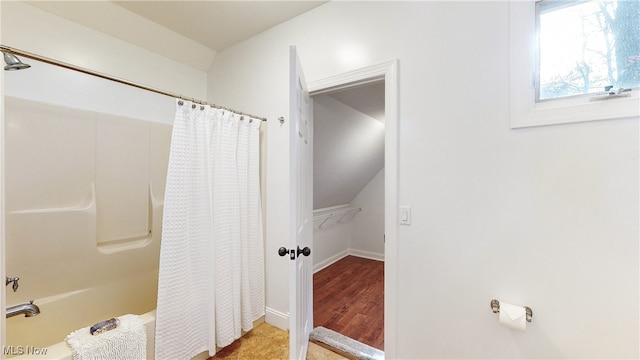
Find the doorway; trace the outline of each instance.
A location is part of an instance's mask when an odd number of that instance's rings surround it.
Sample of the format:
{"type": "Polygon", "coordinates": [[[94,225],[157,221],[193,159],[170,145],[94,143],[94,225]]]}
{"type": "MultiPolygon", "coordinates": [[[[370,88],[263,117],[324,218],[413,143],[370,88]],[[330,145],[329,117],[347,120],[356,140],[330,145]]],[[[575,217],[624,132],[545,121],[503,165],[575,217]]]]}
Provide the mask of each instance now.
{"type": "MultiPolygon", "coordinates": [[[[364,89],[369,85],[376,86],[383,91],[382,99],[384,111],[383,140],[383,157],[384,171],[380,171],[380,176],[383,180],[383,197],[382,243],[381,260],[384,260],[384,348],[386,357],[393,357],[396,349],[396,340],[392,335],[395,331],[396,302],[395,297],[396,252],[397,226],[397,138],[398,108],[397,60],[396,60],[309,83],[308,86],[310,94],[315,100],[319,95],[345,93],[341,95],[333,96],[341,99],[353,97],[351,90],[364,89]]],[[[314,270],[318,270],[324,265],[314,262],[314,270]]],[[[349,204],[335,205],[340,210],[349,204]]],[[[371,255],[371,253],[361,253],[357,255],[371,255]]],[[[319,255],[317,247],[314,255],[319,255]]],[[[349,157],[354,154],[342,154],[349,157]]],[[[359,105],[352,105],[355,109],[359,105]]],[[[370,99],[364,96],[364,100],[370,99]]],[[[357,212],[354,219],[358,216],[357,212]]]]}
{"type": "Polygon", "coordinates": [[[314,267],[314,327],[324,327],[380,350],[384,348],[384,144],[385,128],[384,124],[385,82],[381,80],[355,85],[313,96],[314,140],[313,162],[314,172],[314,227],[313,231],[314,267]]]}

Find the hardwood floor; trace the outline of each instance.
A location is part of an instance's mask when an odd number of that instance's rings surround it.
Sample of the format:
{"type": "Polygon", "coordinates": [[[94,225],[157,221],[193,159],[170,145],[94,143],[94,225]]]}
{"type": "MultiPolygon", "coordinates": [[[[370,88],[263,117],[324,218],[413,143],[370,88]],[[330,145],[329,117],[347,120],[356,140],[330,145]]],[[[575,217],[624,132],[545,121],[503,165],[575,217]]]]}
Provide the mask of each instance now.
{"type": "Polygon", "coordinates": [[[314,327],[322,326],[381,350],[384,350],[384,262],[351,256],[347,256],[326,268],[314,274],[314,283],[313,287],[314,295],[314,327]]]}

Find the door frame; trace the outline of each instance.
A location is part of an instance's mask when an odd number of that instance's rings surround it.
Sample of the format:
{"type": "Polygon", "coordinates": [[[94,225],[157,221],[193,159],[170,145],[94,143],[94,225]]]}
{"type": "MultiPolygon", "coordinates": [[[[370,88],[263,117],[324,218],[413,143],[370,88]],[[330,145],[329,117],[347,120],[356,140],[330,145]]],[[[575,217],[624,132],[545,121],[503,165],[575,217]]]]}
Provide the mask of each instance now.
{"type": "Polygon", "coordinates": [[[398,135],[399,125],[398,98],[398,59],[386,62],[318,80],[307,83],[309,95],[313,96],[358,85],[362,85],[382,80],[385,82],[385,178],[385,229],[384,306],[384,345],[385,359],[397,358],[397,276],[398,190],[398,135]]]}

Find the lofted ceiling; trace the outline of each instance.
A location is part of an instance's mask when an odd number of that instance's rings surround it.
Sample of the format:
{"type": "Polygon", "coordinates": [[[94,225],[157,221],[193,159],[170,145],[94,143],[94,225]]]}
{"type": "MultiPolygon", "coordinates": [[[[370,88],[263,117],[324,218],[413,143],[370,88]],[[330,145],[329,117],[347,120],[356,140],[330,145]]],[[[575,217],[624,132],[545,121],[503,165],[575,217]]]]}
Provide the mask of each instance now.
{"type": "Polygon", "coordinates": [[[351,87],[329,93],[328,95],[335,99],[359,112],[379,121],[384,123],[385,109],[385,87],[384,80],[376,83],[368,84],[361,86],[351,87]]]}
{"type": "Polygon", "coordinates": [[[207,71],[217,53],[235,44],[321,5],[328,1],[248,1],[244,0],[222,1],[213,0],[203,1],[115,1],[94,0],[90,1],[24,1],[30,5],[154,52],[203,71],[207,71]]]}
{"type": "Polygon", "coordinates": [[[384,138],[385,134],[384,119],[385,98],[384,93],[384,81],[370,84],[313,96],[314,122],[314,209],[320,209],[338,205],[349,204],[384,166],[384,138]]]}

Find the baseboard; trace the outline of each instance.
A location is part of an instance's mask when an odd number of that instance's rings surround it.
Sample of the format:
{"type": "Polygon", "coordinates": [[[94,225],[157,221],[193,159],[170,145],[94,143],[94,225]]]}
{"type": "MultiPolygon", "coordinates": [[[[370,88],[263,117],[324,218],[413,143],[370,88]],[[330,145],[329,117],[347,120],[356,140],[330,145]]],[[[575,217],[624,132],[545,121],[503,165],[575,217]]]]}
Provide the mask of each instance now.
{"type": "Polygon", "coordinates": [[[384,261],[386,259],[385,258],[384,254],[375,253],[371,252],[364,251],[352,249],[349,249],[349,255],[374,260],[380,261],[384,261]]]}
{"type": "Polygon", "coordinates": [[[319,271],[329,266],[347,256],[354,256],[373,260],[380,261],[384,261],[384,254],[370,252],[352,249],[347,249],[315,265],[313,271],[314,274],[319,271]]]}
{"type": "Polygon", "coordinates": [[[314,266],[313,273],[315,273],[327,267],[341,259],[349,255],[350,253],[349,249],[348,249],[334,255],[327,259],[315,265],[314,266]]]}
{"type": "MultiPolygon", "coordinates": [[[[265,315],[261,315],[257,320],[256,318],[253,322],[253,328],[255,328],[260,325],[264,323],[265,323],[265,315]]],[[[243,334],[244,336],[244,331],[243,334]]]]}
{"type": "Polygon", "coordinates": [[[265,310],[264,322],[277,327],[283,330],[289,330],[289,317],[288,313],[283,313],[274,309],[267,307],[265,310]]]}

